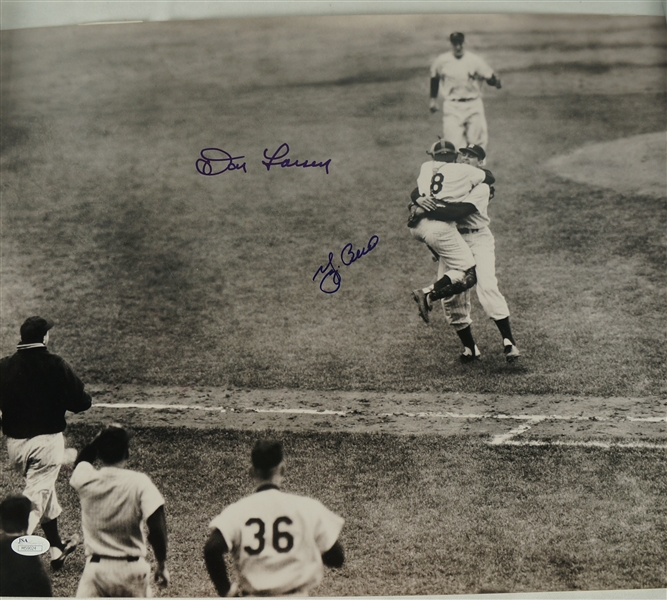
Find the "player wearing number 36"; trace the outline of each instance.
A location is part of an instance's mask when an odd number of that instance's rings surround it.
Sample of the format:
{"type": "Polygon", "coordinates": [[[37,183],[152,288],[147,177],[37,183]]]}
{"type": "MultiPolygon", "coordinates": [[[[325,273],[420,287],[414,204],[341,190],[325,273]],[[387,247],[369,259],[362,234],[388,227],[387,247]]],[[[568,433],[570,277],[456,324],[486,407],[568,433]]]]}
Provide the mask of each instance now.
{"type": "Polygon", "coordinates": [[[211,532],[204,551],[207,570],[220,596],[284,596],[289,595],[306,596],[323,580],[323,565],[339,568],[344,562],[343,550],[338,538],[345,520],[333,513],[317,500],[284,492],[280,488],[286,471],[281,442],[260,440],[253,447],[251,473],[257,485],[255,492],[224,509],[210,524],[211,532]],[[231,585],[227,572],[223,555],[231,551],[239,578],[238,584],[231,585]]]}

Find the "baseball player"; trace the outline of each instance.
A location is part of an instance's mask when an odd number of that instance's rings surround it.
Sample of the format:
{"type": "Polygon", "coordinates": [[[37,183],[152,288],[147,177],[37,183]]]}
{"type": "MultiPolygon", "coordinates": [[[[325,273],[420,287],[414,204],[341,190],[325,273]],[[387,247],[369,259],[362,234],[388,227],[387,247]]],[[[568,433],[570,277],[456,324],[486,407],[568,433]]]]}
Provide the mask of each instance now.
{"type": "Polygon", "coordinates": [[[33,503],[27,533],[32,534],[39,522],[51,547],[51,567],[55,570],[61,569],[67,556],[76,549],[79,539],[75,536],[65,543],[61,539],[58,528],[58,517],[62,510],[56,495],[55,483],[65,458],[65,443],[63,433],[66,427],[65,411],[78,413],[89,409],[92,401],[83,384],[68,364],[59,356],[49,353],[47,346],[53,322],[37,316],[27,318],[20,328],[21,339],[15,354],[0,360],[0,407],[2,411],[2,429],[7,438],[7,447],[10,460],[25,476],[26,486],[23,492],[33,503]]]}
{"type": "MultiPolygon", "coordinates": [[[[476,261],[477,295],[483,309],[489,318],[493,320],[499,330],[503,340],[503,351],[508,362],[514,362],[519,359],[520,354],[513,336],[509,320],[509,310],[506,300],[499,290],[495,270],[495,239],[489,227],[488,205],[491,198],[491,188],[484,182],[473,189],[466,201],[476,209],[465,216],[457,218],[457,229],[471,250],[476,261]]],[[[455,329],[464,346],[461,358],[462,362],[471,362],[480,358],[481,354],[471,333],[470,302],[470,289],[462,293],[442,300],[447,320],[455,329]]],[[[479,145],[472,144],[460,149],[458,159],[460,163],[480,168],[480,163],[485,159],[485,151],[479,145]]],[[[451,215],[435,212],[431,218],[446,218],[451,215]]],[[[489,176],[486,181],[494,182],[493,177],[489,176]]]]}
{"type": "Polygon", "coordinates": [[[254,493],[225,508],[210,524],[211,532],[204,550],[207,569],[219,595],[273,596],[308,595],[323,579],[323,564],[338,569],[344,562],[344,553],[338,538],[345,520],[332,512],[317,500],[285,492],[280,489],[285,473],[282,444],[276,441],[259,440],[252,449],[252,475],[257,486],[254,493]],[[227,573],[223,555],[231,551],[239,576],[239,583],[231,586],[227,573]]]}
{"type": "Polygon", "coordinates": [[[480,83],[484,80],[491,86],[501,89],[501,81],[491,67],[480,57],[464,49],[465,35],[456,31],[450,37],[452,51],[439,55],[431,65],[430,94],[430,109],[432,113],[437,111],[437,96],[443,97],[443,131],[444,139],[452,142],[457,149],[471,143],[487,148],[488,132],[481,92],[480,83]]]}
{"type": "Polygon", "coordinates": [[[32,501],[25,496],[19,495],[6,497],[0,505],[0,521],[2,528],[0,535],[0,597],[52,597],[52,589],[50,580],[45,570],[40,556],[30,556],[19,554],[11,546],[18,537],[26,535],[30,514],[32,510],[32,501]]]}
{"type": "Polygon", "coordinates": [[[78,455],[69,483],[78,493],[81,505],[86,563],[76,593],[76,597],[150,597],[152,593],[150,582],[150,565],[146,560],[147,548],[143,525],[148,529],[147,539],[152,546],[157,563],[154,580],[162,587],[168,586],[170,576],[166,566],[167,548],[167,532],[163,497],[147,475],[125,468],[129,455],[129,434],[120,426],[114,424],[102,430],[78,455]],[[98,458],[102,468],[96,469],[93,465],[98,458]]]}
{"type": "Polygon", "coordinates": [[[441,140],[434,144],[427,152],[433,159],[422,164],[417,181],[418,186],[411,195],[411,216],[408,224],[413,237],[426,244],[438,259],[438,280],[430,286],[413,291],[413,298],[418,306],[420,315],[427,323],[432,305],[436,300],[460,293],[473,286],[476,282],[474,258],[470,249],[462,238],[453,222],[431,218],[431,211],[465,201],[473,188],[484,181],[487,176],[483,170],[467,165],[456,163],[457,151],[451,143],[441,140]]]}

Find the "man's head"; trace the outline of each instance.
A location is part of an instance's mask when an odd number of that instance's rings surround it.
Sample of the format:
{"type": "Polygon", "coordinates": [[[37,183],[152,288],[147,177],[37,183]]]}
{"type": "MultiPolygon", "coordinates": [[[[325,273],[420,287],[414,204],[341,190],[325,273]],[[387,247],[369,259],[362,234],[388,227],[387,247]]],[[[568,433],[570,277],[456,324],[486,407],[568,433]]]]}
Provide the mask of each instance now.
{"type": "Polygon", "coordinates": [[[459,149],[459,155],[458,162],[471,165],[478,168],[486,156],[484,149],[481,146],[473,144],[469,144],[464,148],[459,149]]]}
{"type": "Polygon", "coordinates": [[[282,475],[284,468],[283,448],[281,442],[273,440],[258,440],[252,450],[251,457],[254,474],[258,479],[267,480],[278,474],[282,475]]]}
{"type": "Polygon", "coordinates": [[[4,499],[0,505],[0,523],[3,531],[7,533],[23,533],[28,529],[29,516],[33,507],[32,501],[24,495],[13,495],[4,499]]]}
{"type": "Polygon", "coordinates": [[[440,140],[433,144],[427,152],[434,160],[444,162],[456,162],[457,152],[453,143],[444,140],[440,140]]]}
{"type": "Polygon", "coordinates": [[[460,58],[464,55],[464,51],[463,44],[464,46],[465,37],[463,33],[459,32],[455,32],[450,35],[450,40],[452,47],[452,52],[456,58],[460,58]]]}
{"type": "Polygon", "coordinates": [[[38,316],[33,316],[26,319],[20,328],[21,340],[22,343],[39,343],[43,342],[49,331],[55,324],[51,321],[38,316]]]}
{"type": "Polygon", "coordinates": [[[121,462],[129,458],[129,443],[130,437],[126,430],[119,425],[111,425],[103,430],[97,437],[96,444],[97,456],[105,465],[113,465],[121,462]]]}

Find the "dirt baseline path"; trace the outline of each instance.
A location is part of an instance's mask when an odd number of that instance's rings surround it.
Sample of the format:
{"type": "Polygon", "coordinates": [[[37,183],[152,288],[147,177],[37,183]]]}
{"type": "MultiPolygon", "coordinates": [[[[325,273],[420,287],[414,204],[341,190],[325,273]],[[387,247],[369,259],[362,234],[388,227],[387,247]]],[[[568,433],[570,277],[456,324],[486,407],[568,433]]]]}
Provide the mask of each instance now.
{"type": "Polygon", "coordinates": [[[540,444],[646,447],[667,448],[667,398],[603,398],[564,396],[508,396],[452,393],[442,394],[427,393],[335,392],[292,390],[258,390],[202,387],[191,388],[88,385],[94,404],[86,413],[71,416],[68,422],[99,424],[118,422],[130,427],[154,427],[225,428],[249,430],[334,431],[415,435],[427,434],[480,436],[491,444],[540,444]]]}

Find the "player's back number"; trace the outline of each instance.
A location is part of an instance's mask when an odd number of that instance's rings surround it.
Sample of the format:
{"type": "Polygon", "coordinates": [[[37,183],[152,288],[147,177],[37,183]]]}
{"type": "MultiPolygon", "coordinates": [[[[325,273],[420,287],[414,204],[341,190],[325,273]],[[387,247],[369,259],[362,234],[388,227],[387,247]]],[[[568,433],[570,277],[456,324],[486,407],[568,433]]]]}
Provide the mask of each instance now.
{"type": "MultiPolygon", "coordinates": [[[[276,551],[280,553],[287,553],[294,547],[294,538],[288,531],[279,529],[281,525],[291,525],[292,521],[289,517],[283,516],[277,518],[273,523],[271,544],[276,551]]],[[[264,550],[266,542],[265,538],[266,528],[264,521],[258,518],[252,518],[245,522],[245,526],[255,528],[254,537],[258,543],[254,546],[244,546],[244,550],[251,555],[258,555],[264,550]]]]}
{"type": "Polygon", "coordinates": [[[437,195],[441,190],[442,192],[444,178],[445,180],[444,174],[440,173],[435,173],[431,180],[430,191],[432,196],[437,195]]]}

